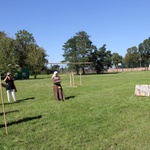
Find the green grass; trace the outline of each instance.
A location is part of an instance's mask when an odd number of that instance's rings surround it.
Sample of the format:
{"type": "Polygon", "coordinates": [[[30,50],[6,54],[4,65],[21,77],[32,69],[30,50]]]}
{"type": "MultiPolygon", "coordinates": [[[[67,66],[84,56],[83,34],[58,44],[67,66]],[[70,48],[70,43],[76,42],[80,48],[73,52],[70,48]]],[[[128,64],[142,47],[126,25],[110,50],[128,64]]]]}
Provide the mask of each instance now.
{"type": "Polygon", "coordinates": [[[6,117],[8,126],[8,135],[5,134],[4,122],[2,112],[0,116],[0,150],[150,150],[149,140],[150,142],[150,97],[138,97],[134,96],[135,84],[150,84],[150,72],[144,71],[142,72],[124,72],[116,74],[88,75],[82,75],[82,86],[80,86],[79,76],[75,75],[75,79],[76,87],[69,87],[69,75],[61,75],[63,88],[65,95],[68,99],[63,102],[55,102],[53,94],[52,83],[49,75],[44,75],[38,76],[38,79],[20,80],[15,82],[18,90],[17,95],[17,104],[12,101],[8,105],[5,90],[3,89],[5,104],[6,117]]]}

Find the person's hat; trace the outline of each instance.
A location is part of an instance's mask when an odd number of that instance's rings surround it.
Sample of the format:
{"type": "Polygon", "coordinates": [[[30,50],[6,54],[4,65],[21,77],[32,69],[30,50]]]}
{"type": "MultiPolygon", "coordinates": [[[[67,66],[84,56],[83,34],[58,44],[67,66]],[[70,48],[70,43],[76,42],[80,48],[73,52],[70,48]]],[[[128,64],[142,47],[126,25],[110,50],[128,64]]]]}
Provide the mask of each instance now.
{"type": "Polygon", "coordinates": [[[54,70],[54,74],[57,74],[59,72],[55,71],[54,70]]]}
{"type": "Polygon", "coordinates": [[[7,75],[11,75],[11,72],[7,72],[7,75]]]}

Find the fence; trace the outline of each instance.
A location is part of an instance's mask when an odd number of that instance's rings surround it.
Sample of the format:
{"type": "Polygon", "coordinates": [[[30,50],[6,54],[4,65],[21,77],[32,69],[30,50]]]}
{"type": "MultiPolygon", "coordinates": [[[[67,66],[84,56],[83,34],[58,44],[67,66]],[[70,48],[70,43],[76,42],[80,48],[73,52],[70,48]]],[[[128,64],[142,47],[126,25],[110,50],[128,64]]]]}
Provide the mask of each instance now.
{"type": "Polygon", "coordinates": [[[146,71],[150,70],[150,68],[145,67],[142,67],[138,68],[112,68],[107,70],[107,72],[123,72],[136,71],[146,71]]]}

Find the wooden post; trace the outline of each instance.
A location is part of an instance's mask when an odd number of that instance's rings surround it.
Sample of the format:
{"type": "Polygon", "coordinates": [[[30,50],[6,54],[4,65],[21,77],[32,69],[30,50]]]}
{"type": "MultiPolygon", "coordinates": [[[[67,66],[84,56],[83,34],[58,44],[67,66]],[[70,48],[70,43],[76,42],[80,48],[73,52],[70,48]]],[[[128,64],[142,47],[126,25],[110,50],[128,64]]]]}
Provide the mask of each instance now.
{"type": "Polygon", "coordinates": [[[1,72],[0,74],[0,89],[2,102],[3,112],[4,119],[5,129],[6,135],[8,135],[7,125],[6,118],[5,110],[4,103],[3,92],[2,87],[1,76],[1,72]]]}
{"type": "Polygon", "coordinates": [[[70,73],[70,86],[72,86],[72,73],[70,73]]]}
{"type": "Polygon", "coordinates": [[[74,74],[74,72],[72,72],[72,77],[73,87],[75,85],[74,74]]]}
{"type": "Polygon", "coordinates": [[[74,86],[75,84],[74,76],[74,72],[72,71],[70,74],[70,86],[74,86]]]}

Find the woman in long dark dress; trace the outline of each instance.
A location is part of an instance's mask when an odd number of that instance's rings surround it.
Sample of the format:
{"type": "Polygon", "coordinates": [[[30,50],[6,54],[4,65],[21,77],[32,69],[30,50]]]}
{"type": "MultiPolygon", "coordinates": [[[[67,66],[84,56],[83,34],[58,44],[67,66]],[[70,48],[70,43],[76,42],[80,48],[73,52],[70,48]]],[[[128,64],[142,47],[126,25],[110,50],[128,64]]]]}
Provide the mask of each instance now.
{"type": "Polygon", "coordinates": [[[57,71],[55,71],[52,77],[53,86],[54,96],[56,101],[60,100],[64,101],[65,99],[65,98],[61,84],[60,85],[61,81],[60,76],[59,76],[57,71]]]}

